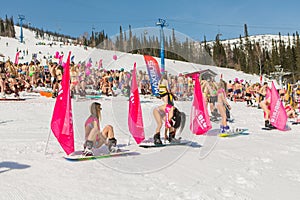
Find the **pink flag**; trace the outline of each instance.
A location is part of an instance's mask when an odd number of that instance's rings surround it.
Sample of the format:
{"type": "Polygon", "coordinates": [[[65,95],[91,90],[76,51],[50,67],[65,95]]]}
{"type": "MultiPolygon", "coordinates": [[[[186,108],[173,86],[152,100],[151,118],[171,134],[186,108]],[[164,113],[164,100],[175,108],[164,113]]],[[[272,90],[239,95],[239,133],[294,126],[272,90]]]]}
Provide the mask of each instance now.
{"type": "Polygon", "coordinates": [[[202,93],[198,75],[193,78],[195,78],[194,97],[191,110],[190,126],[190,130],[196,135],[200,135],[205,133],[212,128],[207,109],[203,95],[202,93]]]}
{"type": "Polygon", "coordinates": [[[137,143],[138,144],[142,142],[145,139],[144,132],[143,122],[142,113],[140,102],[138,89],[136,77],[136,63],[134,63],[134,69],[132,74],[131,91],[129,101],[128,123],[129,130],[132,135],[137,143]]]}
{"type": "Polygon", "coordinates": [[[87,69],[88,68],[92,67],[92,63],[91,58],[90,58],[86,65],[87,69]]]}
{"type": "Polygon", "coordinates": [[[59,90],[54,109],[51,122],[51,129],[61,146],[68,155],[73,152],[74,152],[74,136],[73,129],[72,114],[72,110],[70,94],[70,68],[69,70],[70,62],[70,58],[71,52],[69,52],[68,58],[65,66],[61,84],[61,88],[59,90]]]}
{"type": "Polygon", "coordinates": [[[18,65],[19,57],[19,50],[16,54],[15,59],[15,64],[18,65]]]}
{"type": "Polygon", "coordinates": [[[284,107],[280,99],[280,97],[277,91],[273,82],[272,83],[271,93],[270,110],[270,123],[278,129],[281,130],[285,130],[287,119],[287,115],[284,107]]]}
{"type": "Polygon", "coordinates": [[[99,61],[98,69],[102,68],[103,64],[102,63],[103,60],[101,58],[99,61]]]}
{"type": "Polygon", "coordinates": [[[59,55],[60,56],[58,51],[57,50],[54,56],[54,58],[59,59],[59,55]]]}
{"type": "Polygon", "coordinates": [[[62,65],[64,54],[63,54],[59,56],[59,64],[62,65]]]}

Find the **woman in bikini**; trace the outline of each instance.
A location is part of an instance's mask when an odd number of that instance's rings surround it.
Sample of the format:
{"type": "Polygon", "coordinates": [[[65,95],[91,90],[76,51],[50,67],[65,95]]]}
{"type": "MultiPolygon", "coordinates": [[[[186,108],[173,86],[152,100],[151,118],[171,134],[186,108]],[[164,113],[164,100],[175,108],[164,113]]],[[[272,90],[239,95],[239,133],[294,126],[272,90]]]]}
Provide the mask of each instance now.
{"type": "Polygon", "coordinates": [[[221,116],[222,120],[221,119],[220,132],[223,133],[228,132],[230,129],[228,125],[227,126],[226,108],[231,109],[230,105],[228,103],[226,98],[226,94],[225,89],[226,85],[225,85],[226,83],[222,81],[220,81],[218,85],[217,96],[217,101],[216,106],[221,116]]]}
{"type": "Polygon", "coordinates": [[[156,107],[153,111],[153,114],[157,124],[155,136],[154,134],[154,144],[162,144],[162,142],[160,138],[160,131],[164,120],[165,122],[165,139],[167,139],[171,142],[176,140],[175,137],[175,131],[176,131],[172,126],[171,120],[172,120],[174,112],[174,98],[172,94],[170,92],[166,75],[164,75],[160,81],[159,84],[159,94],[161,99],[163,100],[164,104],[156,107]],[[168,130],[169,132],[169,137],[167,134],[168,130]]]}
{"type": "Polygon", "coordinates": [[[118,149],[116,145],[117,144],[117,140],[115,139],[113,127],[110,125],[105,126],[101,132],[100,126],[101,116],[101,112],[102,108],[100,103],[94,102],[93,102],[90,107],[90,115],[87,119],[85,123],[85,137],[84,150],[83,155],[88,156],[94,155],[93,154],[92,148],[98,148],[105,144],[109,147],[108,148],[109,152],[113,153],[118,151],[118,149]]]}
{"type": "Polygon", "coordinates": [[[78,87],[79,83],[78,74],[78,69],[76,65],[75,66],[73,62],[71,65],[70,75],[71,85],[70,87],[71,91],[71,95],[73,98],[75,94],[78,94],[78,89],[79,91],[78,87]]]}

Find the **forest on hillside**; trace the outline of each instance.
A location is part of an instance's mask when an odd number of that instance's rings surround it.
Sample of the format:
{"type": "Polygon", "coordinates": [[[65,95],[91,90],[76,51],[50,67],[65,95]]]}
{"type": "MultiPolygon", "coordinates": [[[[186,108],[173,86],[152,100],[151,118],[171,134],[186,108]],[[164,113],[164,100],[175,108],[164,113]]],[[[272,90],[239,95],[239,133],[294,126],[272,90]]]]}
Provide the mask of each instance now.
{"type": "MultiPolygon", "coordinates": [[[[279,40],[272,39],[271,49],[264,48],[259,42],[250,41],[247,26],[245,23],[244,28],[244,35],[239,35],[239,43],[234,45],[221,41],[218,34],[213,41],[206,41],[205,36],[203,41],[194,41],[188,38],[183,41],[177,39],[176,32],[172,28],[172,34],[164,37],[165,58],[196,63],[208,65],[215,65],[221,67],[229,68],[242,71],[251,74],[269,74],[276,71],[275,66],[281,66],[284,72],[294,72],[286,77],[293,83],[300,79],[300,40],[298,32],[288,35],[289,38],[288,43],[281,39],[281,33],[279,32],[279,40]]],[[[37,38],[45,39],[47,36],[51,36],[58,41],[65,42],[71,42],[77,44],[109,50],[113,50],[138,54],[145,54],[160,57],[160,38],[157,36],[150,36],[146,34],[134,35],[130,24],[127,31],[123,31],[123,27],[120,25],[119,34],[112,39],[103,30],[98,32],[93,30],[91,34],[85,33],[78,37],[74,37],[29,26],[28,24],[23,24],[23,26],[35,32],[37,38]]],[[[4,20],[0,18],[0,36],[11,37],[16,37],[14,27],[13,17],[8,18],[7,15],[4,20]]]]}

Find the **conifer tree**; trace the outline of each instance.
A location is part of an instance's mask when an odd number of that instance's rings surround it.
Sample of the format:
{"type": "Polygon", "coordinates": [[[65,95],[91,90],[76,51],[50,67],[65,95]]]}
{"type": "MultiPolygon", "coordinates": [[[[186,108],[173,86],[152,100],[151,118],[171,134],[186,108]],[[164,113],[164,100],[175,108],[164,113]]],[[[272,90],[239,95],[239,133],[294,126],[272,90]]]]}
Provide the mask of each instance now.
{"type": "Polygon", "coordinates": [[[120,26],[119,41],[119,46],[118,50],[120,51],[124,51],[124,42],[123,35],[122,26],[120,26]]]}

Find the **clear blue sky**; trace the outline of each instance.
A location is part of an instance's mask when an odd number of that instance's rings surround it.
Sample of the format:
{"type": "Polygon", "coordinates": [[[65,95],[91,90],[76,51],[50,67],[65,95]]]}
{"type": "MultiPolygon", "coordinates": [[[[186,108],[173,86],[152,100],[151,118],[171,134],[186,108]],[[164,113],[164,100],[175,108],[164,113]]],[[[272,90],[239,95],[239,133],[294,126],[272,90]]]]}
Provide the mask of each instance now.
{"type": "Polygon", "coordinates": [[[154,0],[150,1],[136,0],[104,0],[53,0],[49,1],[45,0],[6,0],[1,3],[0,17],[4,18],[6,14],[14,17],[14,21],[17,22],[18,14],[23,14],[26,18],[25,23],[30,23],[32,26],[77,37],[81,35],[85,32],[91,33],[93,26],[97,32],[103,30],[110,36],[118,33],[120,24],[126,32],[129,24],[134,28],[149,27],[154,27],[159,18],[163,18],[167,20],[170,29],[174,29],[191,37],[196,40],[203,40],[205,34],[208,40],[214,39],[218,32],[222,34],[221,39],[236,38],[244,34],[244,24],[248,24],[248,32],[250,35],[261,34],[278,34],[279,31],[283,35],[290,33],[294,33],[300,30],[300,22],[299,18],[300,2],[297,0],[253,0],[249,1],[233,0],[211,0],[207,1],[197,0],[154,0]]]}

